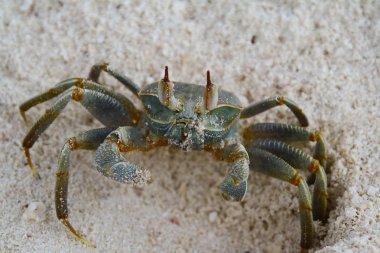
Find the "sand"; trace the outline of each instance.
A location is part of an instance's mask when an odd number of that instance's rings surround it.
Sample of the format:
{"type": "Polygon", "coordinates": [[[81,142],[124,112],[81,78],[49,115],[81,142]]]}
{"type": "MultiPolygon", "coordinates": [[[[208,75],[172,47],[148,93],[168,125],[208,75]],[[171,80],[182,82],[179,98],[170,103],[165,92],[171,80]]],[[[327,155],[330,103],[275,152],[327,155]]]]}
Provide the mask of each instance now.
{"type": "MultiPolygon", "coordinates": [[[[209,153],[176,151],[166,148],[128,155],[128,159],[151,171],[154,183],[142,189],[134,189],[105,178],[96,171],[93,152],[79,151],[72,155],[71,172],[68,201],[72,224],[98,247],[92,250],[79,242],[56,218],[54,202],[55,175],[59,151],[68,138],[82,131],[101,126],[78,104],[73,101],[31,149],[32,158],[40,172],[41,181],[32,177],[22,152],[21,143],[28,130],[49,106],[49,102],[27,111],[29,125],[24,124],[17,108],[21,103],[70,77],[85,77],[93,64],[106,61],[142,86],[162,78],[163,68],[168,64],[173,80],[204,84],[206,70],[210,70],[215,84],[236,94],[245,106],[273,95],[284,95],[296,101],[310,118],[310,128],[321,129],[328,145],[329,217],[326,224],[316,223],[316,246],[309,252],[380,252],[380,172],[378,168],[380,161],[380,1],[374,1],[253,1],[162,1],[154,4],[141,1],[84,1],[80,3],[57,1],[4,1],[0,3],[0,197],[0,252],[291,252],[299,251],[300,234],[297,189],[292,185],[251,172],[249,190],[243,204],[226,202],[220,197],[218,186],[224,176],[227,164],[215,160],[209,153]]],[[[277,108],[242,123],[271,122],[284,122],[296,124],[296,120],[286,108],[277,108]]],[[[140,106],[139,101],[127,90],[110,77],[102,76],[99,82],[129,97],[140,106]]]]}

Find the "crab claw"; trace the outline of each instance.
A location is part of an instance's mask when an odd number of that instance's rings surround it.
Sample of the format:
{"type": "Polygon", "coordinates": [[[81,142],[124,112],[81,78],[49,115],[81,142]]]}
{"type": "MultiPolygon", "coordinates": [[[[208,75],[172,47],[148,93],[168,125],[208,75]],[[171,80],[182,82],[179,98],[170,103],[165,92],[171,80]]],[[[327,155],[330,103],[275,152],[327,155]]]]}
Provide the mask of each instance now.
{"type": "Polygon", "coordinates": [[[205,88],[204,97],[204,106],[206,110],[210,110],[214,109],[217,105],[218,99],[218,87],[214,84],[211,81],[210,71],[207,71],[207,83],[205,88]]]}
{"type": "Polygon", "coordinates": [[[230,201],[241,201],[244,197],[247,190],[247,182],[246,180],[236,183],[236,179],[235,181],[231,176],[227,176],[223,181],[220,186],[222,192],[222,196],[225,200],[230,201]]]}

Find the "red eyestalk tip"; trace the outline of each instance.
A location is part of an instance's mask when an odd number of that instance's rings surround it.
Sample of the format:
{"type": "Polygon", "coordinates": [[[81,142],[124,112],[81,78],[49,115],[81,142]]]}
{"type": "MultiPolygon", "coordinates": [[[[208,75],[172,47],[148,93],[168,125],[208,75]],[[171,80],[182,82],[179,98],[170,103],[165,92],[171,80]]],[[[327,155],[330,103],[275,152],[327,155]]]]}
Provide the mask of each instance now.
{"type": "Polygon", "coordinates": [[[213,86],[213,83],[211,81],[211,77],[210,72],[211,71],[207,70],[207,84],[206,85],[208,88],[213,86]]]}
{"type": "Polygon", "coordinates": [[[169,78],[168,67],[169,66],[165,66],[165,73],[163,81],[166,82],[170,82],[169,78]]]}
{"type": "Polygon", "coordinates": [[[204,108],[207,110],[211,110],[215,108],[216,108],[218,101],[218,90],[216,86],[211,82],[211,77],[210,72],[211,71],[207,70],[207,82],[204,93],[204,108]]]}

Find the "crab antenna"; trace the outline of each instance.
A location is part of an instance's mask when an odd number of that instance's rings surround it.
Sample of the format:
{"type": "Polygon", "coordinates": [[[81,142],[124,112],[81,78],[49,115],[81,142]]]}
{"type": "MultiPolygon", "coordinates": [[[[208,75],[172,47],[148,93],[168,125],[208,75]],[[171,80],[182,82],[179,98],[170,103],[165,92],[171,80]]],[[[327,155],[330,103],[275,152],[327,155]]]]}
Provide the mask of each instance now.
{"type": "Polygon", "coordinates": [[[176,100],[174,96],[174,83],[169,80],[168,66],[165,66],[165,71],[164,78],[159,81],[158,86],[158,94],[160,102],[166,106],[173,109],[176,107],[176,100]]]}
{"type": "Polygon", "coordinates": [[[210,110],[214,109],[217,105],[218,99],[218,89],[216,85],[211,82],[211,77],[209,69],[207,72],[207,82],[204,94],[204,106],[206,110],[210,110]]]}

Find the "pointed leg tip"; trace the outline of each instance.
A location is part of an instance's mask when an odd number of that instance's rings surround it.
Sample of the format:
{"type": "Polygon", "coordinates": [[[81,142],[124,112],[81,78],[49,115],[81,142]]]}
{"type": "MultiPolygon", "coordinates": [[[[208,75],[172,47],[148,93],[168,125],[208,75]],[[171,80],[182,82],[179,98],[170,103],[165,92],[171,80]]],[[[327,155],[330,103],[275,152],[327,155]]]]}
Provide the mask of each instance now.
{"type": "Polygon", "coordinates": [[[38,180],[41,180],[42,179],[39,173],[35,171],[33,172],[32,173],[34,178],[38,180]]]}
{"type": "Polygon", "coordinates": [[[96,245],[90,241],[83,237],[82,238],[78,238],[80,241],[88,247],[92,248],[96,248],[96,245]]]}
{"type": "Polygon", "coordinates": [[[40,180],[42,179],[38,171],[34,168],[33,164],[30,163],[29,166],[33,176],[35,179],[40,180]]]}
{"type": "Polygon", "coordinates": [[[19,111],[23,120],[26,125],[28,125],[28,121],[25,114],[25,111],[20,108],[19,111]]]}
{"type": "Polygon", "coordinates": [[[24,153],[27,159],[27,162],[32,173],[33,177],[39,180],[41,179],[41,177],[38,172],[35,168],[32,162],[30,155],[29,148],[27,148],[23,147],[24,153]]]}
{"type": "Polygon", "coordinates": [[[59,220],[71,231],[69,232],[71,232],[75,235],[77,239],[87,246],[87,247],[96,248],[96,245],[90,241],[88,240],[78,232],[76,231],[68,220],[67,218],[63,218],[59,220]]]}

